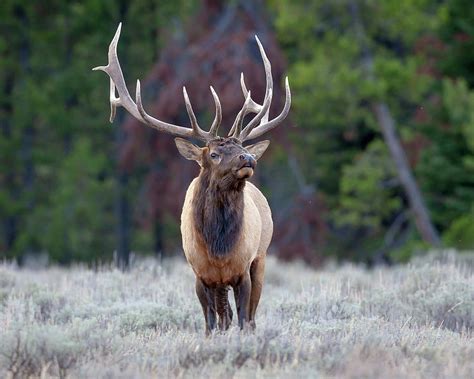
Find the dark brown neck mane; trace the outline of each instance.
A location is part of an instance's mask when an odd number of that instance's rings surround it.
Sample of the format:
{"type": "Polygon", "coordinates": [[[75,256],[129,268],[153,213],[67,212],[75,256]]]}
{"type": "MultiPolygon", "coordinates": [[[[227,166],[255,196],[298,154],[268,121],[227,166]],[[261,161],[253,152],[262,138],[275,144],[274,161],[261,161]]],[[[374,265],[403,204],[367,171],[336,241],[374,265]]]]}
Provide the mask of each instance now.
{"type": "Polygon", "coordinates": [[[215,258],[223,257],[232,250],[239,237],[242,226],[244,201],[243,203],[243,191],[245,184],[245,180],[229,180],[213,181],[210,174],[207,170],[203,170],[198,178],[197,188],[193,200],[193,216],[197,231],[201,235],[210,255],[215,258]]]}

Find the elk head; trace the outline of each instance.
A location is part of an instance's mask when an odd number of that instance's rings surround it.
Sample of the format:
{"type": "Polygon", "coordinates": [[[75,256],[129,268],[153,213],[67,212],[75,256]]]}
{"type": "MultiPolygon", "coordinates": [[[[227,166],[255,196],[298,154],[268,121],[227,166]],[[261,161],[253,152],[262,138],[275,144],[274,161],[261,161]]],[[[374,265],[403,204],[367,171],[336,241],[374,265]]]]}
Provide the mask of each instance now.
{"type": "Polygon", "coordinates": [[[209,141],[206,147],[201,148],[184,139],[178,138],[174,139],[181,155],[187,159],[197,161],[203,170],[208,172],[212,181],[221,183],[221,187],[227,187],[238,181],[250,178],[253,174],[257,161],[264,153],[270,142],[267,140],[245,147],[244,148],[239,140],[233,137],[227,138],[217,138],[209,141]]]}
{"type": "Polygon", "coordinates": [[[110,122],[113,122],[117,107],[122,106],[137,119],[148,126],[167,133],[180,137],[175,139],[179,152],[187,159],[197,161],[204,170],[211,170],[216,179],[220,178],[239,180],[251,177],[257,161],[269,145],[269,141],[263,141],[246,147],[242,145],[244,141],[255,139],[274,128],[284,120],[288,114],[291,103],[291,96],[288,78],[285,79],[286,100],[283,109],[279,115],[273,119],[269,120],[269,111],[272,99],[273,89],[273,81],[271,71],[271,65],[259,40],[255,37],[263,60],[266,78],[266,89],[263,103],[259,104],[252,100],[251,93],[246,86],[242,72],[240,82],[245,101],[234,122],[227,137],[218,137],[217,133],[222,120],[222,111],[219,98],[212,86],[210,88],[215,104],[216,114],[210,129],[206,132],[200,128],[193,110],[185,87],[183,87],[184,100],[191,124],[191,128],[176,125],[164,122],[149,115],[144,109],[141,98],[140,81],[137,80],[135,102],[131,97],[125,83],[117,54],[117,47],[121,29],[121,22],[109,47],[108,56],[109,61],[107,66],[100,66],[92,69],[106,72],[110,78],[110,101],[111,109],[110,122]],[[182,138],[193,138],[205,142],[206,146],[201,148],[182,138]],[[244,127],[243,123],[245,116],[252,113],[256,115],[244,127]],[[119,97],[115,97],[117,90],[119,97]]]}

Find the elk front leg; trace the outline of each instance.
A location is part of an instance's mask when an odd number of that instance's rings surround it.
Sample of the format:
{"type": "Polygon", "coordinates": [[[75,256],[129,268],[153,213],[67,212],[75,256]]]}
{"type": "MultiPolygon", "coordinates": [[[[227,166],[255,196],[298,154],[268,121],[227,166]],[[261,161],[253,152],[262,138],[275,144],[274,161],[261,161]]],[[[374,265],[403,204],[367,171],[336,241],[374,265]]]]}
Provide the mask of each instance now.
{"type": "Polygon", "coordinates": [[[220,330],[224,331],[230,327],[233,317],[232,310],[229,303],[228,298],[228,287],[224,285],[225,286],[218,286],[215,291],[215,301],[217,313],[219,317],[218,325],[220,330]]]}
{"type": "Polygon", "coordinates": [[[249,321],[249,312],[251,289],[251,280],[249,271],[248,271],[242,275],[237,284],[233,286],[234,294],[235,298],[238,317],[239,326],[242,330],[249,321]]]}
{"type": "Polygon", "coordinates": [[[205,318],[206,328],[206,335],[209,335],[216,327],[216,312],[214,291],[210,288],[205,285],[199,278],[196,278],[196,293],[201,304],[203,312],[205,318]]]}

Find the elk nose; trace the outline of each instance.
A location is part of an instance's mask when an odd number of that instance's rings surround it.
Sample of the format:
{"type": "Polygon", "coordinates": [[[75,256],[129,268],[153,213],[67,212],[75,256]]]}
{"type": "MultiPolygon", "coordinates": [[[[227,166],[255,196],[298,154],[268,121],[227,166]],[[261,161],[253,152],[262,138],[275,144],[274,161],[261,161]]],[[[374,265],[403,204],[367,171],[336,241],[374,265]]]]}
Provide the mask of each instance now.
{"type": "Polygon", "coordinates": [[[252,168],[254,168],[256,164],[256,161],[252,154],[245,153],[240,155],[239,158],[242,162],[248,163],[252,168]]]}

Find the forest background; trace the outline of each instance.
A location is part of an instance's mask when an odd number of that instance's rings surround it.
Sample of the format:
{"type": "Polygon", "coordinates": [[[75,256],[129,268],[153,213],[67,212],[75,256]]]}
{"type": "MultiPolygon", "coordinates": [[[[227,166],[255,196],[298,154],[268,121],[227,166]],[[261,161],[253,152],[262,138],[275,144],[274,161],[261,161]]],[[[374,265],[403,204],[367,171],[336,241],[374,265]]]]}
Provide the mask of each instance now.
{"type": "Polygon", "coordinates": [[[107,63],[107,48],[119,22],[123,22],[119,56],[131,94],[137,77],[143,80],[145,107],[156,117],[169,122],[188,125],[181,89],[185,84],[201,125],[211,124],[214,105],[208,85],[215,87],[223,105],[224,126],[229,125],[244,102],[238,83],[241,70],[257,101],[264,95],[264,72],[253,35],[258,34],[272,63],[275,82],[280,84],[271,113],[276,114],[283,103],[282,79],[288,74],[294,98],[288,122],[269,134],[272,146],[259,163],[255,180],[270,202],[276,227],[271,252],[285,259],[298,258],[316,266],[328,258],[373,263],[404,261],[434,245],[470,250],[474,248],[474,8],[469,0],[317,0],[151,1],[41,1],[3,0],[0,6],[0,257],[19,260],[41,259],[64,264],[79,261],[97,263],[114,259],[126,267],[132,254],[154,254],[164,257],[180,254],[179,214],[187,185],[198,172],[198,166],[178,156],[172,137],[143,126],[121,109],[112,127],[108,123],[108,78],[90,68],[107,63]],[[418,199],[427,211],[430,234],[424,233],[385,127],[391,123],[404,154],[406,166],[417,184],[418,199]]]}

